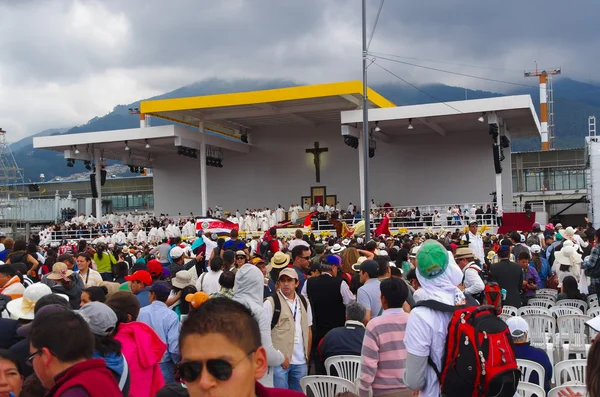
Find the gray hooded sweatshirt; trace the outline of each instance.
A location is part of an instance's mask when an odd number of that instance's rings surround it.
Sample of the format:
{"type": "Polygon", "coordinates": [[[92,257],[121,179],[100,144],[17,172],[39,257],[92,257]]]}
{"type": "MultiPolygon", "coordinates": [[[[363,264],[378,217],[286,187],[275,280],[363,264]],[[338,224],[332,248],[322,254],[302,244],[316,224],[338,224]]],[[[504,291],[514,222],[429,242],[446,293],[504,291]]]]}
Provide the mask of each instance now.
{"type": "Polygon", "coordinates": [[[251,264],[244,264],[237,272],[235,277],[234,292],[234,297],[233,299],[243,304],[251,310],[260,328],[262,345],[266,350],[269,369],[267,373],[259,380],[262,385],[269,387],[273,387],[273,371],[271,367],[280,366],[284,361],[284,355],[273,346],[271,336],[271,325],[263,306],[264,277],[261,271],[255,266],[251,264]]]}

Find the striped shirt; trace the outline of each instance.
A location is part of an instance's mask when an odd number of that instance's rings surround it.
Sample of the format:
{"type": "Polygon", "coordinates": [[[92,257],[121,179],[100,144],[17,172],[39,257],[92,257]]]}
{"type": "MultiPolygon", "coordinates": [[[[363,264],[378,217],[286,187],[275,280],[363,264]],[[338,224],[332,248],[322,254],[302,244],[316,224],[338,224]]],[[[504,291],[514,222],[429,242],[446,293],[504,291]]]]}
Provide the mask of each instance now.
{"type": "Polygon", "coordinates": [[[373,318],[367,325],[361,353],[362,361],[359,393],[360,397],[367,397],[371,387],[374,396],[378,396],[406,390],[406,385],[402,382],[407,354],[404,342],[406,326],[409,316],[402,308],[386,309],[381,316],[373,318]]]}

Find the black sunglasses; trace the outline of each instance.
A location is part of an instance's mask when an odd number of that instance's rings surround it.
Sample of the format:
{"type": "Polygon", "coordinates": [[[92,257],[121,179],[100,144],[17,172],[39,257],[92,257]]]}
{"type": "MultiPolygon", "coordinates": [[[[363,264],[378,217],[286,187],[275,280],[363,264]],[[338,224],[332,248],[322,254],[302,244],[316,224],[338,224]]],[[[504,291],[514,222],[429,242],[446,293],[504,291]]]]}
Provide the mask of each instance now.
{"type": "Polygon", "coordinates": [[[237,256],[236,259],[242,259],[246,260],[246,257],[244,256],[237,256]]]}
{"type": "MultiPolygon", "coordinates": [[[[210,375],[220,381],[225,381],[231,378],[233,370],[239,364],[250,355],[254,353],[257,350],[252,350],[245,355],[241,360],[234,364],[224,359],[212,359],[206,360],[206,368],[210,375]]],[[[178,367],[179,373],[181,377],[185,382],[190,383],[196,381],[201,376],[204,364],[204,361],[186,361],[179,364],[178,367]]]]}

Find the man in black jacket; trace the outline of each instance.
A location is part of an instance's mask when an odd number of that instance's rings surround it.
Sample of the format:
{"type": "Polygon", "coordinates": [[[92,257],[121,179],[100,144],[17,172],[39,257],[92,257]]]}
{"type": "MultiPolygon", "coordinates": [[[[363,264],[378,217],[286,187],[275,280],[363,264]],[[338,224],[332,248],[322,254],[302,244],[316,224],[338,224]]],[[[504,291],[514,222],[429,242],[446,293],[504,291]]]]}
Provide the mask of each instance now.
{"type": "Polygon", "coordinates": [[[506,298],[503,302],[503,305],[509,305],[518,308],[521,306],[521,299],[520,295],[523,285],[523,272],[521,266],[509,260],[510,252],[509,247],[502,245],[497,254],[500,260],[499,262],[491,266],[490,274],[493,281],[497,282],[500,288],[506,290],[506,298]]]}

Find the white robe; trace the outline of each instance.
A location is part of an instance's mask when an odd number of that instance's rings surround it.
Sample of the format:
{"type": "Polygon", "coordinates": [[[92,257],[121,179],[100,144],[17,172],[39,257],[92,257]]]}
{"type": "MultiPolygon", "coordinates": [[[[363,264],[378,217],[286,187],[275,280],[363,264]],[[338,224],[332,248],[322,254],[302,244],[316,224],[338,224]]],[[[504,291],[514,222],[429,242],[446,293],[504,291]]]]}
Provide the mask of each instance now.
{"type": "Polygon", "coordinates": [[[295,224],[298,219],[298,216],[299,206],[293,206],[295,207],[291,207],[291,222],[295,224]]]}
{"type": "Polygon", "coordinates": [[[283,222],[284,216],[284,212],[283,208],[279,207],[275,212],[276,212],[276,219],[277,223],[279,223],[283,222]]]}
{"type": "Polygon", "coordinates": [[[267,217],[265,216],[260,219],[261,223],[261,229],[259,230],[263,231],[263,232],[268,230],[269,228],[269,221],[267,217]]]}
{"type": "Polygon", "coordinates": [[[136,239],[138,243],[145,243],[147,242],[147,238],[146,233],[142,228],[140,231],[138,231],[136,239]]]}

